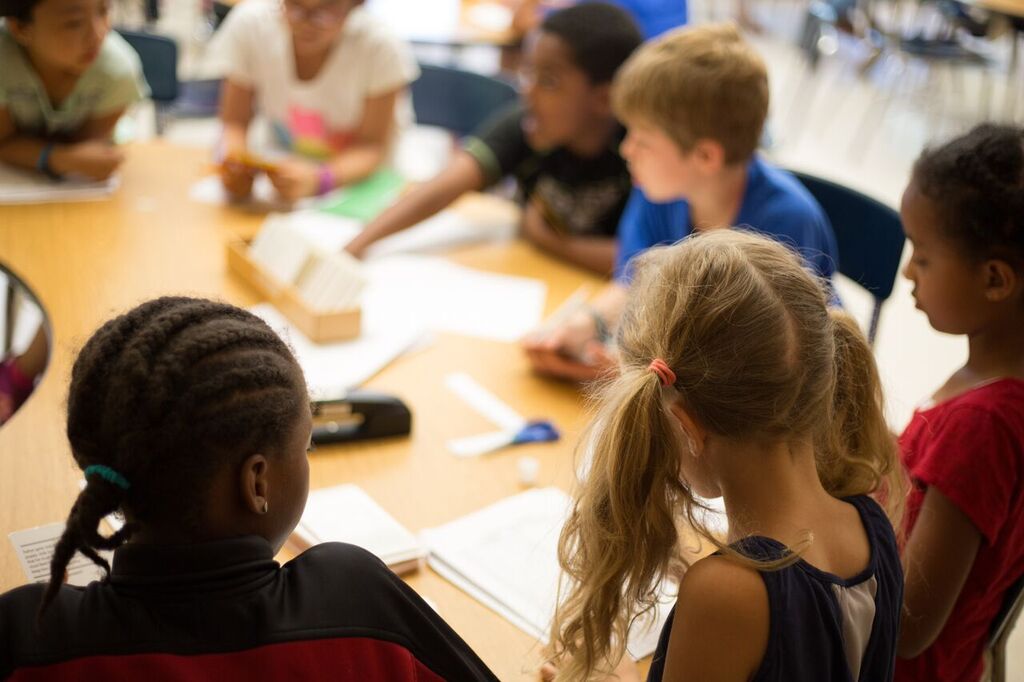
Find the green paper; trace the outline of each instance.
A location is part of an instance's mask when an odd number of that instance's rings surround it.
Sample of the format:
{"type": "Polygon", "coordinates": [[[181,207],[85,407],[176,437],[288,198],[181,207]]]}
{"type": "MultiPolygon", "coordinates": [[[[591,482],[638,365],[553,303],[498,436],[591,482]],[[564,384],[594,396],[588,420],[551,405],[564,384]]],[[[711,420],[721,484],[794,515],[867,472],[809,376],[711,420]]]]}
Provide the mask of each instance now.
{"type": "Polygon", "coordinates": [[[363,181],[344,188],[324,198],[317,208],[321,211],[333,215],[351,218],[365,223],[373,219],[394,202],[405,183],[404,178],[392,169],[381,169],[363,181]]]}

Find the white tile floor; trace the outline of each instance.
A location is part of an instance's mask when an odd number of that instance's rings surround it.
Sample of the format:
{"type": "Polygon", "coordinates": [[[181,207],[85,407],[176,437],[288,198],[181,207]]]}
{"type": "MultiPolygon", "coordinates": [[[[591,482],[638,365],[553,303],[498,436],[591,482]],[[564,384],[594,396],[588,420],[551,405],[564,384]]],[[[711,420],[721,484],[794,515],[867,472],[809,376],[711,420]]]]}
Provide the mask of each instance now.
{"type": "MultiPolygon", "coordinates": [[[[820,174],[854,187],[896,207],[913,161],[927,141],[949,137],[986,118],[991,111],[1002,115],[1008,83],[1004,68],[997,65],[988,75],[976,69],[958,73],[940,69],[930,72],[920,64],[891,59],[879,61],[868,79],[860,76],[854,64],[860,56],[855,47],[841,41],[838,53],[823,60],[817,72],[811,72],[790,39],[798,30],[805,3],[788,0],[753,2],[755,15],[767,30],[753,40],[768,62],[772,81],[773,106],[769,129],[773,144],[768,154],[779,164],[820,174]],[[991,78],[992,100],[982,102],[983,77],[991,78]]],[[[928,396],[966,357],[966,340],[936,333],[913,304],[908,283],[901,279],[883,311],[876,352],[888,399],[888,415],[894,431],[902,429],[915,405],[928,396]]],[[[196,3],[175,3],[160,26],[187,45],[183,70],[201,74],[204,31],[188,8],[196,3]]],[[[184,122],[170,127],[166,136],[183,143],[208,144],[215,130],[206,122],[184,122]]],[[[1010,643],[1008,680],[1024,680],[1024,627],[1019,627],[1010,643]]],[[[849,309],[862,320],[867,319],[871,298],[846,281],[839,286],[849,309]]],[[[731,3],[714,0],[691,0],[691,13],[696,21],[727,16],[731,3]]]]}

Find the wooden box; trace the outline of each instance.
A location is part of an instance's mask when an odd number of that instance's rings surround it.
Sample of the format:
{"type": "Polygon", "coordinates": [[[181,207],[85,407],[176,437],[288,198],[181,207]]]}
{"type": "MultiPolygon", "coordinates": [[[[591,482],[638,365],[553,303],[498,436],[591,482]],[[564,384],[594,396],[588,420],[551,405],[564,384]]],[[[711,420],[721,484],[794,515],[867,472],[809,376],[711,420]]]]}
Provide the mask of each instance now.
{"type": "Polygon", "coordinates": [[[317,312],[308,307],[293,285],[281,282],[265,271],[248,254],[248,242],[240,239],[231,241],[227,245],[227,259],[228,269],[247,283],[276,308],[297,328],[311,340],[320,343],[353,339],[360,335],[361,313],[359,308],[327,312],[317,312]]]}

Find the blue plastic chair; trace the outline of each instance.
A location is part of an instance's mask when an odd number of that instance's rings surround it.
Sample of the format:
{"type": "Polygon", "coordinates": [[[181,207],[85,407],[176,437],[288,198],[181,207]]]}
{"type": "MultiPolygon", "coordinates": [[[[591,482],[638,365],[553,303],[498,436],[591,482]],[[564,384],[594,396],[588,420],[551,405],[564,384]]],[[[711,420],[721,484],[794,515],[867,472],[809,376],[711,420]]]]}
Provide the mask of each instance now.
{"type": "Polygon", "coordinates": [[[178,49],[177,44],[171,38],[155,34],[118,29],[118,33],[133,47],[139,55],[142,64],[143,72],[150,89],[150,95],[156,109],[156,128],[158,134],[162,133],[165,120],[172,104],[178,98],[180,89],[177,73],[178,49]]]}
{"type": "Polygon", "coordinates": [[[873,344],[876,336],[882,304],[892,294],[899,268],[905,241],[899,214],[891,208],[872,198],[842,185],[800,172],[793,173],[820,204],[831,223],[836,236],[839,255],[839,271],[869,291],[876,299],[868,331],[868,341],[873,344]]]}
{"type": "Polygon", "coordinates": [[[495,112],[518,100],[518,95],[514,87],[507,82],[475,73],[449,67],[421,64],[421,75],[411,86],[413,105],[418,123],[422,125],[433,125],[448,129],[458,136],[463,136],[472,132],[495,112]]]}

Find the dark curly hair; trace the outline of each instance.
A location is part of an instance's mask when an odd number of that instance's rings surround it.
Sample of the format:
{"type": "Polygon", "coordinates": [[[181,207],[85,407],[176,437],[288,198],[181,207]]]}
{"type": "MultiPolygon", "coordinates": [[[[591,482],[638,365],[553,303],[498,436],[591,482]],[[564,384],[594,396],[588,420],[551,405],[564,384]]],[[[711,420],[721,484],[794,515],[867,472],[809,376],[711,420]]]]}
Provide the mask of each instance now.
{"type": "Polygon", "coordinates": [[[983,124],[943,145],[925,150],[914,165],[913,179],[922,194],[934,203],[943,219],[942,226],[945,233],[963,247],[968,254],[977,259],[998,258],[1006,260],[1016,268],[1024,268],[1024,128],[1008,125],[983,124]]]}
{"type": "Polygon", "coordinates": [[[12,18],[21,22],[31,22],[33,9],[42,1],[40,0],[0,0],[0,17],[8,18],[12,18]]]}
{"type": "Polygon", "coordinates": [[[227,463],[239,462],[256,450],[280,448],[291,434],[302,409],[308,409],[308,396],[301,370],[288,346],[261,319],[242,309],[214,301],[181,297],[167,297],[149,301],[104,324],[85,344],[74,363],[68,399],[67,433],[75,461],[83,470],[90,465],[106,465],[128,480],[127,490],[98,475],[86,476],[86,485],[74,503],[51,562],[51,577],[40,607],[40,618],[59,590],[68,564],[77,550],[109,571],[98,550],[118,548],[140,525],[151,524],[197,530],[203,513],[202,502],[214,474],[227,463]],[[106,515],[119,509],[127,511],[132,522],[108,538],[99,534],[98,525],[106,515]]]}
{"type": "Polygon", "coordinates": [[[643,37],[631,15],[620,7],[604,2],[587,1],[550,14],[543,22],[540,30],[560,38],[572,52],[575,65],[586,74],[593,84],[609,83],[618,69],[643,41],[643,37]]]}

